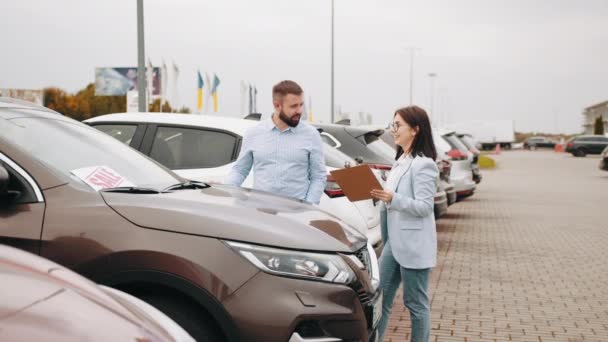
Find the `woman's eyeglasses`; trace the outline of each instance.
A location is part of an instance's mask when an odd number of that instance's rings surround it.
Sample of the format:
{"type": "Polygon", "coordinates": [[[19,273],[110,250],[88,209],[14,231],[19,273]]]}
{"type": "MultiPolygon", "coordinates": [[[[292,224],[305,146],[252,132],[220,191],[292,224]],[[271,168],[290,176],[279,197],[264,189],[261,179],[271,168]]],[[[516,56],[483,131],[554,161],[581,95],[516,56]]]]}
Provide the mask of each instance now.
{"type": "Polygon", "coordinates": [[[397,131],[402,127],[404,126],[402,125],[397,124],[399,123],[393,123],[389,124],[389,126],[390,127],[392,131],[396,132],[397,131]]]}

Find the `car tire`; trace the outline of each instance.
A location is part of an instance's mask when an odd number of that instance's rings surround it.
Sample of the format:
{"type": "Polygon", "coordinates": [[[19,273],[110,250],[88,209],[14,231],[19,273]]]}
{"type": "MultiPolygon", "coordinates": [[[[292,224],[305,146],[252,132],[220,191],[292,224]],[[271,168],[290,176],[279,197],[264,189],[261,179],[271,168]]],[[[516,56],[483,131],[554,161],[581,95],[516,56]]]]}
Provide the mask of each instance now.
{"type": "Polygon", "coordinates": [[[576,157],[585,157],[586,155],[586,151],[584,149],[580,148],[577,149],[573,151],[573,155],[576,157]]]}
{"type": "Polygon", "coordinates": [[[207,313],[194,306],[184,298],[177,298],[170,296],[163,296],[153,293],[147,293],[139,295],[135,295],[139,298],[160,310],[172,319],[185,330],[197,341],[220,342],[226,342],[226,339],[212,317],[207,313]]]}

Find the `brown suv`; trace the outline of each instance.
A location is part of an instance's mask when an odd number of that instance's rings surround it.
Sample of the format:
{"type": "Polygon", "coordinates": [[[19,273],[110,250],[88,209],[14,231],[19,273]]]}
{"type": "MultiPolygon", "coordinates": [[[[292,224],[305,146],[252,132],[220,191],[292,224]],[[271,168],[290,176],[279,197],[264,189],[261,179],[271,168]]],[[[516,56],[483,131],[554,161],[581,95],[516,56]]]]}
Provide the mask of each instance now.
{"type": "Polygon", "coordinates": [[[189,182],[108,135],[45,108],[0,97],[0,242],[18,247],[58,262],[99,283],[120,289],[154,305],[185,328],[192,337],[202,341],[366,341],[375,339],[375,328],[381,314],[381,297],[376,257],[364,236],[312,205],[266,193],[227,186],[189,182]]]}

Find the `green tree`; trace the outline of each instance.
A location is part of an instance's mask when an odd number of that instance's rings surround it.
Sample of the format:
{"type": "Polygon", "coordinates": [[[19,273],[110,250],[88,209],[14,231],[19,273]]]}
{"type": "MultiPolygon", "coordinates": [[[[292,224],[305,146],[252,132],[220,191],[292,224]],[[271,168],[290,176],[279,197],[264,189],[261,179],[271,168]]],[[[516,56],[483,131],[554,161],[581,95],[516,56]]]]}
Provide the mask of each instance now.
{"type": "Polygon", "coordinates": [[[92,82],[84,88],[80,90],[73,95],[68,93],[61,89],[53,87],[44,89],[44,105],[48,108],[52,109],[67,116],[80,121],[96,116],[105,114],[122,112],[126,111],[126,96],[95,96],[95,87],[92,82]]]}
{"type": "Polygon", "coordinates": [[[168,101],[163,104],[161,109],[160,99],[155,99],[152,104],[149,105],[149,112],[155,112],[170,113],[174,111],[168,101]]]}
{"type": "Polygon", "coordinates": [[[183,106],[183,107],[176,111],[176,113],[188,114],[192,113],[191,112],[190,108],[189,108],[185,106],[183,106]]]}
{"type": "MultiPolygon", "coordinates": [[[[88,119],[96,116],[113,113],[120,113],[126,111],[126,96],[95,96],[95,83],[91,83],[74,94],[69,94],[65,91],[59,88],[51,87],[44,89],[44,103],[45,107],[52,109],[64,115],[80,121],[88,119]]],[[[185,106],[179,109],[171,107],[168,102],[164,103],[161,110],[160,99],[156,99],[149,105],[148,109],[150,112],[177,113],[191,113],[189,108],[185,106]]]]}
{"type": "Polygon", "coordinates": [[[604,124],[603,122],[602,117],[601,115],[597,117],[594,124],[594,134],[599,135],[604,135],[604,124]]]}

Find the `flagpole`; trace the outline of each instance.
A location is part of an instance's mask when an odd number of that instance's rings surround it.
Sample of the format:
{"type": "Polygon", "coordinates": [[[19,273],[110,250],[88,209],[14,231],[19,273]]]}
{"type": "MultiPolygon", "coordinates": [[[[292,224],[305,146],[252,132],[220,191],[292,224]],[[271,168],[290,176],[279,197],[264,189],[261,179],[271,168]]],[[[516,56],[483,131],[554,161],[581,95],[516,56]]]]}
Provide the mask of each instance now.
{"type": "Polygon", "coordinates": [[[335,113],[334,96],[334,0],[332,0],[331,3],[331,107],[330,111],[331,115],[331,123],[335,122],[334,117],[335,113]]]}
{"type": "Polygon", "coordinates": [[[145,63],[144,40],[144,25],[143,4],[143,0],[137,0],[137,17],[138,39],[138,108],[139,112],[146,112],[146,82],[142,80],[146,80],[145,73],[145,63]]]}

